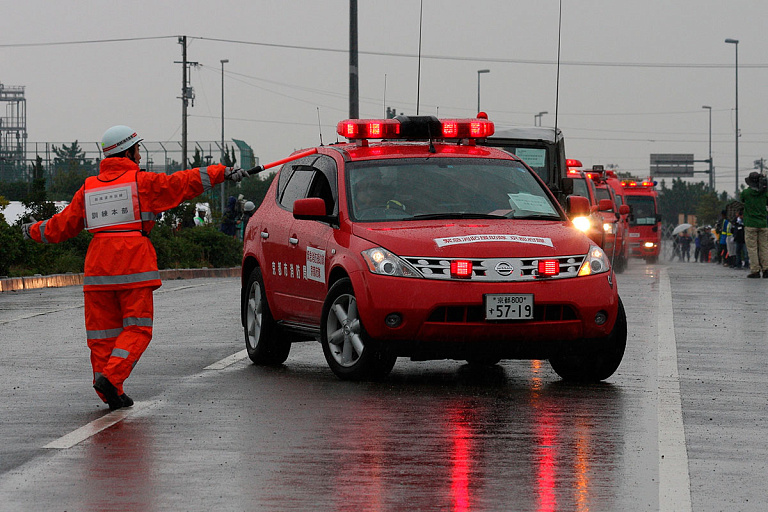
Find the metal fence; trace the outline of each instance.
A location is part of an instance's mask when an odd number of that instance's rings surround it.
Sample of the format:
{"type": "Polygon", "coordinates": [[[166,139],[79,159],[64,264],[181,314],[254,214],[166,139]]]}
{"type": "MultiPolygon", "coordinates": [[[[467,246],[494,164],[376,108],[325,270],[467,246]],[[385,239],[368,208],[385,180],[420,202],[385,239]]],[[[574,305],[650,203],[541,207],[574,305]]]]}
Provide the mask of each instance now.
{"type": "MultiPolygon", "coordinates": [[[[54,148],[61,150],[64,146],[71,147],[73,142],[60,143],[56,142],[27,142],[24,153],[18,152],[12,157],[0,158],[0,182],[30,182],[32,178],[32,166],[40,156],[45,178],[51,180],[58,166],[54,165],[57,155],[54,148]]],[[[142,155],[141,166],[149,171],[167,173],[174,172],[190,166],[182,164],[182,146],[180,141],[163,142],[141,141],[142,155]]],[[[191,160],[195,157],[196,151],[200,154],[203,164],[219,163],[222,155],[221,141],[189,141],[187,147],[187,159],[191,160]]],[[[246,169],[258,164],[258,158],[254,157],[252,149],[243,141],[236,140],[224,144],[225,150],[230,154],[234,151],[238,164],[246,169]]],[[[78,142],[80,162],[98,171],[98,163],[103,157],[99,142],[78,142]]]]}

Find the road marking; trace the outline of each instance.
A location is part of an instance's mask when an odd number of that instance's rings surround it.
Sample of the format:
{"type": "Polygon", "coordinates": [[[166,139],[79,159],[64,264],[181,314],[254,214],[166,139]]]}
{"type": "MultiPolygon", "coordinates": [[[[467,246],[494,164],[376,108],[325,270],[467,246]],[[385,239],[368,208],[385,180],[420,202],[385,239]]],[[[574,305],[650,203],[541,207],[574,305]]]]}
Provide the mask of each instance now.
{"type": "Polygon", "coordinates": [[[133,407],[123,408],[111,412],[47,444],[42,448],[53,449],[68,449],[121,421],[131,414],[151,407],[159,403],[159,400],[145,402],[135,402],[133,407]]]}
{"type": "Polygon", "coordinates": [[[246,358],[248,354],[246,348],[217,362],[210,365],[204,368],[204,370],[221,370],[246,358]]]}
{"type": "Polygon", "coordinates": [[[659,501],[660,511],[687,512],[692,510],[691,499],[689,470],[683,419],[677,359],[676,341],[674,329],[672,297],[669,277],[665,268],[660,272],[659,287],[658,318],[658,398],[657,406],[658,424],[659,478],[659,501]]]}

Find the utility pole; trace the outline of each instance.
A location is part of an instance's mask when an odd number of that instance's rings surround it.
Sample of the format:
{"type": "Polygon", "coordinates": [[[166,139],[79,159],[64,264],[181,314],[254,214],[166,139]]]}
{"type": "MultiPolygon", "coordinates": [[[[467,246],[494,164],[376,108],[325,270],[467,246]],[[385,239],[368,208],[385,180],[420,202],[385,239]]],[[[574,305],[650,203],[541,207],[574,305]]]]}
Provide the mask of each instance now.
{"type": "Polygon", "coordinates": [[[187,36],[179,36],[178,43],[182,45],[182,61],[174,61],[174,63],[181,63],[183,68],[182,77],[182,94],[180,98],[182,102],[182,168],[187,167],[187,143],[188,139],[187,122],[187,109],[191,100],[191,106],[194,106],[194,93],[193,89],[189,84],[189,80],[187,71],[189,66],[197,66],[199,62],[187,62],[187,36]]]}
{"type": "Polygon", "coordinates": [[[359,86],[358,63],[358,39],[357,0],[350,0],[349,6],[350,10],[349,47],[349,119],[355,119],[359,118],[359,86]]]}
{"type": "MultiPolygon", "coordinates": [[[[225,151],[224,138],[224,125],[225,121],[224,108],[224,64],[230,61],[227,59],[220,59],[221,67],[221,163],[223,163],[225,151]]],[[[221,212],[224,213],[225,209],[225,185],[223,180],[220,187],[221,195],[221,212]]]]}

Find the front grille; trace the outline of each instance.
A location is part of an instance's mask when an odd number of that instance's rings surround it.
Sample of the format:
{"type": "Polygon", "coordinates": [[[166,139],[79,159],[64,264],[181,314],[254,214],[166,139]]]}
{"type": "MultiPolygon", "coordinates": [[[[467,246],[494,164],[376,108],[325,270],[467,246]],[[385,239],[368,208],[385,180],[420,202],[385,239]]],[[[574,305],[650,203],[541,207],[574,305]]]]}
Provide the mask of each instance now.
{"type": "MultiPolygon", "coordinates": [[[[438,323],[486,323],[485,316],[484,306],[480,305],[473,305],[471,306],[441,306],[434,309],[427,319],[427,322],[438,323]]],[[[558,304],[551,304],[547,305],[534,305],[534,321],[565,321],[578,319],[576,312],[570,305],[558,304]]]]}
{"type": "MultiPolygon", "coordinates": [[[[546,279],[558,279],[576,277],[586,255],[576,255],[552,258],[501,258],[471,259],[473,270],[471,281],[498,282],[531,281],[537,279],[538,259],[558,259],[560,263],[560,274],[546,279]]],[[[450,273],[451,261],[462,259],[456,258],[403,257],[427,279],[452,280],[450,273]]],[[[467,279],[455,279],[465,281],[467,279]]]]}

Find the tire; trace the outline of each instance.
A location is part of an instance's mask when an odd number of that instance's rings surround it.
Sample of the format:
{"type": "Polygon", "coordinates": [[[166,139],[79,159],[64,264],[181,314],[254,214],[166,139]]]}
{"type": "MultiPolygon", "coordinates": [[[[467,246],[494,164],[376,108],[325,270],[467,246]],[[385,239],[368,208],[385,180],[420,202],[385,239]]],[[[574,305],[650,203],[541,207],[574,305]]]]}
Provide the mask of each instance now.
{"type": "Polygon", "coordinates": [[[563,380],[581,382],[597,382],[609,378],[618,368],[622,360],[626,346],[627,334],[627,323],[625,311],[621,299],[619,299],[618,314],[614,327],[610,334],[604,338],[596,340],[589,340],[580,344],[578,350],[568,350],[551,357],[549,361],[553,369],[563,380]]]}
{"type": "Polygon", "coordinates": [[[242,308],[244,312],[245,322],[244,331],[247,353],[252,362],[258,365],[275,366],[281,365],[287,359],[292,343],[282,334],[272,315],[266,297],[264,285],[260,268],[256,267],[250,274],[247,285],[247,293],[243,300],[242,308]]]}
{"type": "Polygon", "coordinates": [[[382,379],[390,373],[396,361],[396,356],[390,354],[369,338],[358,315],[357,304],[351,282],[347,277],[333,284],[329,290],[323,305],[321,320],[321,343],[327,363],[336,376],[343,380],[361,381],[382,379]]]}

